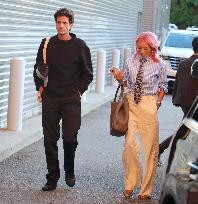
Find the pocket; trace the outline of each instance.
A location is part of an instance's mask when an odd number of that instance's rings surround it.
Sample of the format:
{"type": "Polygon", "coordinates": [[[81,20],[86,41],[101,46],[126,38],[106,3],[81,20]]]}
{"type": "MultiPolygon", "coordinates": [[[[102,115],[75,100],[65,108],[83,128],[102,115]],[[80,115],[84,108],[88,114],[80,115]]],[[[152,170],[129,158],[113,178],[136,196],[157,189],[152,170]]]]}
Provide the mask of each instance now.
{"type": "Polygon", "coordinates": [[[75,89],[74,93],[73,91],[73,96],[71,97],[74,97],[79,100],[81,100],[81,95],[79,91],[77,90],[79,89],[75,89]]]}
{"type": "Polygon", "coordinates": [[[144,96],[143,99],[143,103],[141,103],[141,107],[144,112],[145,110],[145,112],[150,114],[151,115],[155,116],[157,112],[156,100],[156,96],[144,96]]]}

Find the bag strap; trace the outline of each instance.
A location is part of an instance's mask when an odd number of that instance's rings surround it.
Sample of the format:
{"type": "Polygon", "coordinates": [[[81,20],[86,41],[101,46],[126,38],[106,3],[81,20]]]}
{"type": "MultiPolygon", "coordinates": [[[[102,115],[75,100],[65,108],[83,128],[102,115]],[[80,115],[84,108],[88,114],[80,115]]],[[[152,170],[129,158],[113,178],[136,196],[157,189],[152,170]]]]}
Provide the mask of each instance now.
{"type": "Polygon", "coordinates": [[[43,61],[45,65],[46,63],[46,51],[48,43],[50,39],[50,37],[46,37],[46,38],[43,49],[43,61]]]}
{"type": "Polygon", "coordinates": [[[121,85],[119,84],[116,91],[113,101],[116,102],[116,100],[118,93],[119,90],[121,85]]]}
{"type": "Polygon", "coordinates": [[[113,101],[116,102],[116,101],[120,87],[121,89],[121,91],[119,97],[119,101],[123,98],[124,94],[124,86],[126,85],[122,84],[119,83],[119,84],[116,91],[113,101]]]}
{"type": "Polygon", "coordinates": [[[121,84],[121,90],[119,98],[119,101],[122,101],[124,97],[124,84],[121,84]]]}

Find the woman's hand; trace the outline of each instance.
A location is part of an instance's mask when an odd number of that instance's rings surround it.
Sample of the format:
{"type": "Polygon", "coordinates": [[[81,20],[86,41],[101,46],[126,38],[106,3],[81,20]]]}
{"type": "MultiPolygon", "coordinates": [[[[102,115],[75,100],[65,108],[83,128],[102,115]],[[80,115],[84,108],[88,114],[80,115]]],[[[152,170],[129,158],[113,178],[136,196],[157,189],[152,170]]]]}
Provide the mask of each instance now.
{"type": "Polygon", "coordinates": [[[120,82],[121,81],[124,79],[124,72],[119,69],[115,67],[112,67],[110,70],[115,79],[120,82]]]}
{"type": "Polygon", "coordinates": [[[165,93],[163,88],[160,88],[160,93],[159,91],[158,97],[156,102],[157,110],[160,108],[163,98],[165,93]]]}
{"type": "Polygon", "coordinates": [[[157,110],[160,108],[161,104],[162,103],[158,101],[156,102],[157,110]]]}

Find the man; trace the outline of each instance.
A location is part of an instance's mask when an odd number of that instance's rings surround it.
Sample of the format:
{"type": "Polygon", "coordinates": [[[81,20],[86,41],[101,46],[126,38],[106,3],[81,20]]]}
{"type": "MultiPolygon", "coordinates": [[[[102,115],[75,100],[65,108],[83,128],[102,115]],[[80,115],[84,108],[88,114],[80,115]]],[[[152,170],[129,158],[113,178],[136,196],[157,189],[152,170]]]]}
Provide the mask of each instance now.
{"type": "Polygon", "coordinates": [[[64,153],[64,161],[65,179],[66,183],[69,187],[73,187],[75,183],[74,165],[75,151],[78,145],[77,138],[77,134],[81,124],[81,96],[87,89],[93,78],[93,74],[90,51],[83,40],[77,38],[75,34],[69,33],[74,23],[74,14],[72,10],[65,8],[60,8],[54,15],[56,25],[57,35],[50,38],[47,48],[46,55],[46,63],[49,67],[48,80],[47,86],[45,88],[43,80],[38,77],[36,69],[39,63],[42,62],[43,57],[42,53],[45,39],[42,40],[37,55],[36,63],[34,69],[34,78],[36,89],[40,94],[42,101],[42,122],[44,138],[44,143],[46,158],[48,172],[46,175],[47,182],[42,189],[44,191],[50,191],[56,189],[60,174],[57,142],[60,137],[60,128],[59,123],[62,118],[62,134],[64,153]]]}
{"type": "MultiPolygon", "coordinates": [[[[173,89],[172,103],[176,106],[182,107],[181,108],[184,114],[183,118],[187,114],[193,102],[198,94],[198,79],[192,77],[191,72],[191,67],[194,62],[198,59],[198,37],[195,37],[192,42],[192,45],[194,53],[192,56],[187,59],[183,60],[179,65],[177,72],[173,89]]],[[[169,137],[159,145],[159,158],[162,153],[163,153],[165,149],[167,149],[171,140],[171,137],[169,137]]]]}

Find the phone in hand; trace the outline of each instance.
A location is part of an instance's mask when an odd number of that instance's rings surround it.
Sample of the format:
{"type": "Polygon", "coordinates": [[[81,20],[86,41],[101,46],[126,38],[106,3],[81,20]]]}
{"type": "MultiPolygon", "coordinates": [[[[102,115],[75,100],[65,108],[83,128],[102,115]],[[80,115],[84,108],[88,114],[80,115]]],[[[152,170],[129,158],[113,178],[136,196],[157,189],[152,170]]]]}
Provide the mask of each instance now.
{"type": "Polygon", "coordinates": [[[120,69],[113,66],[109,69],[109,72],[113,73],[115,70],[120,71],[120,69]]]}

